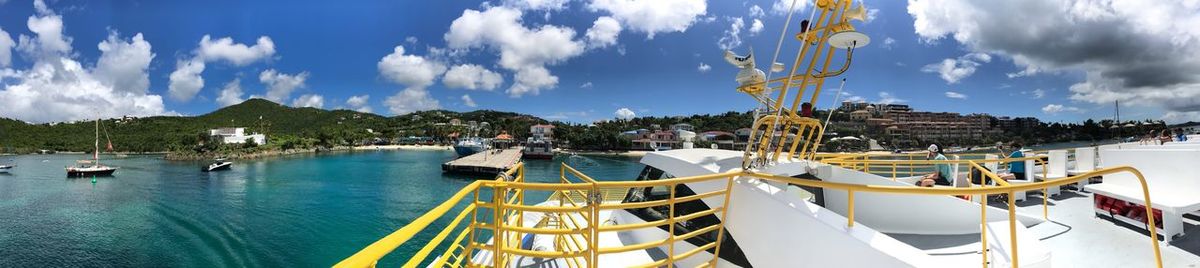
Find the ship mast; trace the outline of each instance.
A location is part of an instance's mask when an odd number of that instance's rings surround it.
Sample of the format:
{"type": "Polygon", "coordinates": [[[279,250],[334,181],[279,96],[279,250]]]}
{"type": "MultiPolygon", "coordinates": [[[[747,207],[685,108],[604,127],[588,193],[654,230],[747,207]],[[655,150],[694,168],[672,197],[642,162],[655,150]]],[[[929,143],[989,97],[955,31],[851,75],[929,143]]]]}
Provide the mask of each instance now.
{"type": "Polygon", "coordinates": [[[815,107],[826,78],[838,76],[844,73],[850,65],[854,49],[867,45],[870,39],[866,35],[856,31],[850,22],[854,20],[865,21],[866,9],[861,3],[854,7],[852,0],[837,0],[833,1],[814,1],[814,9],[810,19],[801,22],[801,30],[795,37],[802,44],[787,76],[775,79],[768,78],[760,82],[744,83],[738,87],[738,91],[749,94],[767,108],[764,112],[756,111],[753,125],[743,159],[743,168],[750,169],[778,162],[782,155],[787,159],[813,159],[825,130],[819,119],[812,118],[811,109],[815,107]],[[831,68],[830,64],[838,51],[845,51],[844,62],[840,68],[831,68]],[[775,92],[775,99],[761,96],[775,92]],[[800,111],[806,105],[808,110],[800,111]]]}
{"type": "Polygon", "coordinates": [[[98,157],[99,147],[98,143],[99,131],[99,123],[100,119],[97,119],[95,126],[95,130],[94,151],[94,165],[99,166],[98,157]]]}

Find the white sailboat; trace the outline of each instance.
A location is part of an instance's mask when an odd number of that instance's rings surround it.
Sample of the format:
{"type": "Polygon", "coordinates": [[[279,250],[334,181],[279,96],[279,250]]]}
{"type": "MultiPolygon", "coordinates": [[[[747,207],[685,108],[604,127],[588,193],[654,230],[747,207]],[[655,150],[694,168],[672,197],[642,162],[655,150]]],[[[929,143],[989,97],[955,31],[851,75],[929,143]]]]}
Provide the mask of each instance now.
{"type": "MultiPolygon", "coordinates": [[[[67,177],[107,176],[111,176],[117,169],[117,167],[113,167],[101,165],[99,161],[99,138],[100,120],[97,118],[95,130],[95,138],[93,155],[93,159],[89,160],[78,160],[76,166],[66,167],[67,177]]],[[[111,142],[109,139],[107,149],[112,150],[111,142]]]]}

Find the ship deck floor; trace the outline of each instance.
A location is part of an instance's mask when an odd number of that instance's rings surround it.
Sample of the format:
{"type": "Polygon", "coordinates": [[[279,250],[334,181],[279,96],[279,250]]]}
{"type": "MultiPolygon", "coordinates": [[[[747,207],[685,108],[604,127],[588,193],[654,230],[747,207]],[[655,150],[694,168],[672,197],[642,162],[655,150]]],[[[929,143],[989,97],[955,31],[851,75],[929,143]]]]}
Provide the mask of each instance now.
{"type": "MultiPolygon", "coordinates": [[[[1065,190],[1060,195],[1049,197],[1048,221],[1028,228],[1032,235],[1040,240],[1044,247],[1051,251],[1052,267],[1153,267],[1153,252],[1148,238],[1149,232],[1140,227],[1111,219],[1107,215],[1097,216],[1092,208],[1091,193],[1065,190]]],[[[931,255],[955,263],[972,260],[980,261],[979,234],[934,236],[923,235],[889,234],[893,237],[910,245],[924,250],[931,255]]],[[[1200,216],[1190,214],[1185,216],[1185,235],[1176,238],[1169,243],[1159,241],[1164,267],[1200,267],[1200,216]]],[[[1017,203],[1018,211],[1032,215],[1042,215],[1042,200],[1040,195],[1030,195],[1027,200],[1017,203]]],[[[993,200],[989,205],[1007,209],[1007,203],[993,200]]]]}

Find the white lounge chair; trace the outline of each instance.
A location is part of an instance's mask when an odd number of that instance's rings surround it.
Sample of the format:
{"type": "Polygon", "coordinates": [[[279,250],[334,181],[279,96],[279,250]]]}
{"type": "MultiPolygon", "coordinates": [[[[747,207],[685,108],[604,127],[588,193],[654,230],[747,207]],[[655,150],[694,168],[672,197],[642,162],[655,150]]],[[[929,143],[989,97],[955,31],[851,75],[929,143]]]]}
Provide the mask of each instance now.
{"type": "MultiPolygon", "coordinates": [[[[1039,180],[1050,180],[1063,178],[1067,177],[1067,150],[1053,150],[1048,152],[1049,160],[1047,164],[1042,167],[1047,171],[1035,173],[1033,176],[1039,180]]],[[[1048,195],[1053,196],[1060,194],[1061,191],[1059,186],[1048,187],[1048,195]]]]}
{"type": "MultiPolygon", "coordinates": [[[[1073,176],[1090,172],[1095,170],[1096,165],[1095,161],[1096,153],[1096,147],[1084,147],[1075,149],[1075,167],[1067,171],[1067,175],[1073,176]]],[[[1090,178],[1082,180],[1076,184],[1078,189],[1082,191],[1086,185],[1090,184],[1090,178]]]]}
{"type": "MultiPolygon", "coordinates": [[[[1012,179],[1007,181],[1009,183],[1015,185],[1032,183],[1035,182],[1033,175],[1034,160],[1025,160],[1025,172],[1026,178],[1023,180],[1012,179]]],[[[1019,191],[1014,193],[1012,198],[1018,202],[1026,200],[1026,191],[1019,191]]]]}

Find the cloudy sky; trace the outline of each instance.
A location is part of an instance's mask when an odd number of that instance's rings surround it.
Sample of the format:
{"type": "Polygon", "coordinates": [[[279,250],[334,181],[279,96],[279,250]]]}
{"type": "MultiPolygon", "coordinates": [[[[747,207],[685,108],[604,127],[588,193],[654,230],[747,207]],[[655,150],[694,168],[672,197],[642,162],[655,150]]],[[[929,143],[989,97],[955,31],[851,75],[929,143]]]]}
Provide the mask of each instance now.
{"type": "MultiPolygon", "coordinates": [[[[484,2],[454,1],[358,1],[332,4],[324,1],[46,1],[0,0],[0,116],[34,122],[51,122],[126,115],[198,115],[251,98],[264,98],[289,105],[367,111],[388,115],[431,109],[467,110],[492,109],[528,113],[551,119],[581,122],[618,117],[677,115],[749,110],[755,103],[734,90],[736,68],[720,59],[726,48],[745,55],[753,47],[760,62],[768,62],[792,0],[720,1],[686,0],[507,0],[484,2]]],[[[867,1],[870,17],[856,27],[873,39],[869,46],[857,50],[842,99],[909,104],[920,110],[1038,117],[1051,122],[1112,118],[1114,101],[1121,100],[1123,118],[1163,119],[1172,122],[1200,120],[1200,1],[983,1],[949,0],[867,1]]],[[[795,57],[796,40],[786,40],[781,60],[795,57]]],[[[797,18],[809,16],[808,1],[799,0],[797,18]]],[[[834,86],[817,106],[832,107],[834,86]]]]}

